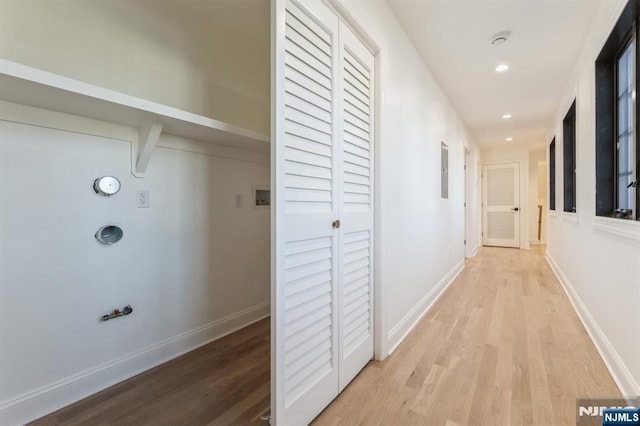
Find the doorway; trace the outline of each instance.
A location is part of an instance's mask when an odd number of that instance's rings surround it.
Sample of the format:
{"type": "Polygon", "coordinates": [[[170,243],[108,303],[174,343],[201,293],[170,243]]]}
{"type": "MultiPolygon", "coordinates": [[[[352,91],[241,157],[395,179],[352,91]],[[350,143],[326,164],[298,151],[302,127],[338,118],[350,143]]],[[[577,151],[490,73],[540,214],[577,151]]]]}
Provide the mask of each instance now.
{"type": "Polygon", "coordinates": [[[473,225],[471,221],[470,209],[472,204],[471,198],[472,186],[473,183],[471,178],[473,173],[470,167],[472,160],[470,150],[465,147],[464,168],[465,173],[464,180],[464,202],[465,214],[464,218],[465,228],[465,238],[464,242],[465,246],[465,257],[470,258],[474,256],[477,248],[476,241],[472,234],[473,232],[473,225]]]}
{"type": "Polygon", "coordinates": [[[520,222],[521,218],[520,199],[520,166],[517,162],[504,164],[484,165],[483,171],[483,245],[490,246],[511,247],[520,248],[520,222]]]}
{"type": "Polygon", "coordinates": [[[374,356],[373,274],[374,270],[374,227],[375,55],[337,11],[322,2],[300,1],[278,1],[273,3],[276,16],[286,17],[274,26],[273,70],[272,187],[276,195],[272,212],[272,421],[278,424],[307,424],[330,403],[374,356]]]}

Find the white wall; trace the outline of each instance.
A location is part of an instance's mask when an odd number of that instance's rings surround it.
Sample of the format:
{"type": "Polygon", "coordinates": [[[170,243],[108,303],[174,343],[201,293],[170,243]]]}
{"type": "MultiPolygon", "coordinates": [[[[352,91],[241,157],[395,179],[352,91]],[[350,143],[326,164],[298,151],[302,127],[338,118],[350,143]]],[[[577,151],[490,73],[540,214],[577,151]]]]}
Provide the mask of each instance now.
{"type": "Polygon", "coordinates": [[[0,110],[0,204],[0,390],[0,425],[13,425],[33,419],[269,314],[269,210],[256,210],[250,205],[253,184],[269,185],[269,154],[249,153],[162,135],[144,179],[134,178],[130,170],[130,139],[135,130],[53,112],[43,114],[61,130],[41,127],[31,120],[33,109],[2,103],[0,110]],[[120,178],[123,190],[108,198],[96,195],[91,186],[95,178],[109,173],[120,178]],[[102,246],[93,238],[97,228],[115,223],[124,229],[124,239],[112,246],[102,246]],[[133,315],[100,324],[100,316],[130,303],[134,309],[133,315]],[[136,207],[136,189],[150,190],[150,209],[136,207]],[[9,110],[14,118],[23,115],[25,124],[1,120],[9,110]],[[242,194],[244,206],[235,208],[235,194],[242,194]],[[73,131],[78,128],[89,129],[92,135],[73,131]]]}
{"type": "Polygon", "coordinates": [[[545,232],[546,210],[546,169],[543,163],[546,163],[546,151],[543,149],[535,149],[530,151],[529,156],[529,173],[528,177],[529,193],[528,202],[530,207],[528,216],[529,236],[530,242],[535,244],[544,243],[546,240],[545,232]],[[542,216],[541,237],[538,241],[538,206],[542,204],[542,216]]]}
{"type": "MultiPolygon", "coordinates": [[[[377,157],[378,214],[381,220],[376,230],[378,298],[383,300],[384,305],[376,320],[382,323],[383,335],[377,341],[377,356],[383,356],[398,344],[440,291],[462,267],[465,255],[464,242],[464,169],[465,143],[472,152],[472,160],[474,164],[478,155],[475,143],[444,93],[433,77],[386,3],[381,0],[346,0],[337,2],[344,5],[367,31],[380,48],[377,58],[379,114],[377,157]],[[442,140],[449,145],[449,199],[440,199],[440,144],[442,140]]],[[[477,214],[477,207],[472,214],[477,214]]]]}
{"type": "Polygon", "coordinates": [[[476,255],[481,245],[481,225],[482,221],[480,204],[481,202],[481,164],[478,150],[469,150],[467,146],[468,155],[467,156],[467,174],[466,178],[467,198],[467,224],[466,237],[467,241],[466,246],[466,257],[472,257],[476,255]]]}
{"type": "Polygon", "coordinates": [[[573,80],[567,87],[556,113],[554,129],[549,132],[549,140],[556,134],[557,165],[562,165],[562,119],[573,99],[577,96],[577,164],[578,170],[577,215],[562,213],[562,167],[557,167],[557,213],[549,214],[548,253],[551,263],[562,280],[586,326],[600,350],[624,395],[640,395],[640,351],[638,303],[640,299],[640,237],[633,239],[633,235],[640,235],[640,223],[625,223],[595,217],[595,77],[594,62],[624,5],[624,1],[608,1],[602,3],[601,9],[589,35],[585,42],[584,50],[577,64],[573,80]]]}
{"type": "Polygon", "coordinates": [[[537,210],[536,205],[532,206],[529,196],[530,189],[529,180],[529,148],[525,146],[519,146],[514,144],[506,145],[503,146],[486,148],[482,150],[482,161],[483,165],[491,164],[510,163],[518,163],[520,171],[520,203],[519,207],[520,211],[520,248],[526,249],[529,248],[530,229],[529,224],[530,211],[533,209],[537,210]]]}
{"type": "Polygon", "coordinates": [[[146,99],[248,128],[265,134],[269,133],[270,60],[269,33],[269,0],[225,0],[188,2],[168,0],[120,0],[98,1],[72,0],[0,0],[0,57],[146,99]]]}

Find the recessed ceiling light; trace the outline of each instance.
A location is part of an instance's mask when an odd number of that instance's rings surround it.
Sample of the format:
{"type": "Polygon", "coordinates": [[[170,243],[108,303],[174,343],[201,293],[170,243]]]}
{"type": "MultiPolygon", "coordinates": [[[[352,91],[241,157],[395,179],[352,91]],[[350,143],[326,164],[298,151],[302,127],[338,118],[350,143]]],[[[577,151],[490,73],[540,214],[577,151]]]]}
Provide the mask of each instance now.
{"type": "Polygon", "coordinates": [[[495,46],[498,45],[505,43],[508,39],[510,35],[511,35],[509,31],[502,31],[492,36],[490,43],[495,46]]]}
{"type": "Polygon", "coordinates": [[[495,69],[496,72],[501,73],[507,71],[509,68],[509,66],[505,64],[499,64],[495,69]]]}
{"type": "Polygon", "coordinates": [[[506,114],[502,115],[503,120],[504,119],[508,119],[512,118],[512,115],[510,114],[506,114]]]}
{"type": "Polygon", "coordinates": [[[513,140],[513,138],[511,137],[507,137],[506,140],[508,142],[512,142],[513,140]]]}

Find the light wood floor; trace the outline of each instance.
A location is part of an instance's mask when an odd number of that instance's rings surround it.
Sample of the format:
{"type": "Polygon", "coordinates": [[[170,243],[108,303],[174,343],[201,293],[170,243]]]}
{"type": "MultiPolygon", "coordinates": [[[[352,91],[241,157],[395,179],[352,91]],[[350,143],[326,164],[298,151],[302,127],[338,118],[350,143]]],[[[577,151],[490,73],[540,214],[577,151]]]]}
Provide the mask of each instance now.
{"type": "Polygon", "coordinates": [[[464,271],[394,353],[384,361],[370,363],[336,400],[316,420],[314,425],[427,425],[431,426],[480,425],[533,425],[538,426],[575,425],[576,397],[621,397],[618,390],[561,287],[543,257],[544,246],[529,250],[483,248],[477,257],[468,261],[464,271]]]}
{"type": "Polygon", "coordinates": [[[38,426],[61,425],[224,425],[269,424],[259,419],[261,415],[268,414],[270,407],[270,373],[269,318],[257,323],[207,345],[60,410],[33,423],[38,426]]]}
{"type": "MultiPolygon", "coordinates": [[[[575,398],[580,397],[620,397],[619,392],[559,284],[543,258],[543,247],[528,250],[484,248],[476,258],[469,260],[463,272],[393,354],[384,361],[370,363],[347,388],[315,421],[315,425],[427,425],[431,426],[482,425],[525,425],[546,426],[575,424],[575,398]]],[[[258,419],[269,411],[269,321],[265,320],[36,421],[33,425],[200,425],[267,424],[258,419]]]]}

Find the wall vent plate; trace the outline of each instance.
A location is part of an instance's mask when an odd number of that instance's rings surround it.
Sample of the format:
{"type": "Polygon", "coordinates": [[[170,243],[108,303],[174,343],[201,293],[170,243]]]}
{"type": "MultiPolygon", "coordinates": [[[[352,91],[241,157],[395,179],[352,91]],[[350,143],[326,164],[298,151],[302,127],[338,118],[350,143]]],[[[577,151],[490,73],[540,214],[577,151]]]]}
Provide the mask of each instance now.
{"type": "Polygon", "coordinates": [[[96,232],[95,237],[100,243],[107,245],[111,245],[116,243],[122,239],[123,235],[123,230],[119,227],[115,225],[107,225],[102,227],[96,232]]]}
{"type": "Polygon", "coordinates": [[[94,181],[93,188],[95,192],[101,195],[105,196],[109,196],[113,195],[119,191],[121,186],[120,181],[116,178],[112,176],[105,176],[99,178],[94,181]]]}
{"type": "Polygon", "coordinates": [[[269,209],[271,204],[271,195],[269,186],[255,185],[253,186],[254,200],[254,208],[259,209],[269,209]]]}

